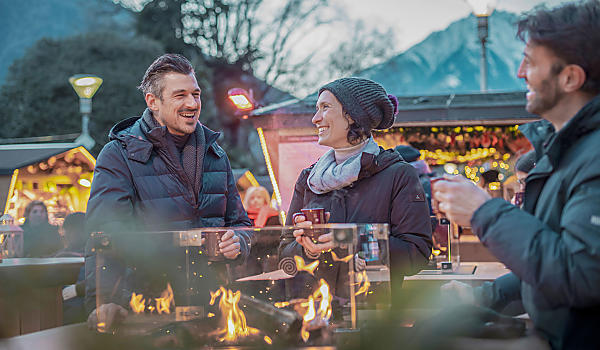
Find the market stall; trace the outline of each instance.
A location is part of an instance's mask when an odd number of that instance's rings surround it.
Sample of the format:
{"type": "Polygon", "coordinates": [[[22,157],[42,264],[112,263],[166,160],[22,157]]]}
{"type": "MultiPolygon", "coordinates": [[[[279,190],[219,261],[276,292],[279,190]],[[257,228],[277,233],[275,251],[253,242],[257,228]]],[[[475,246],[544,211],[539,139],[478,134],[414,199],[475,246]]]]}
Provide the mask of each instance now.
{"type": "MultiPolygon", "coordinates": [[[[383,147],[390,148],[402,144],[409,144],[421,151],[421,158],[426,160],[430,166],[437,170],[456,174],[461,173],[476,181],[481,173],[492,168],[498,168],[507,178],[510,174],[515,157],[530,148],[529,143],[518,130],[518,125],[538,119],[525,111],[525,92],[495,93],[409,97],[399,97],[399,112],[392,128],[382,132],[374,132],[374,138],[383,147]]],[[[280,196],[282,210],[287,210],[293,193],[293,187],[300,171],[316,161],[327,148],[317,144],[317,132],[311,120],[314,113],[317,96],[312,95],[302,100],[295,100],[255,110],[249,114],[258,132],[268,171],[271,176],[275,193],[280,196]]]]}
{"type": "Polygon", "coordinates": [[[85,212],[95,165],[95,159],[84,147],[74,143],[43,143],[41,144],[22,144],[0,145],[0,197],[4,201],[4,211],[22,223],[25,206],[33,200],[41,200],[47,205],[50,222],[55,224],[60,222],[68,213],[76,211],[85,212]]]}

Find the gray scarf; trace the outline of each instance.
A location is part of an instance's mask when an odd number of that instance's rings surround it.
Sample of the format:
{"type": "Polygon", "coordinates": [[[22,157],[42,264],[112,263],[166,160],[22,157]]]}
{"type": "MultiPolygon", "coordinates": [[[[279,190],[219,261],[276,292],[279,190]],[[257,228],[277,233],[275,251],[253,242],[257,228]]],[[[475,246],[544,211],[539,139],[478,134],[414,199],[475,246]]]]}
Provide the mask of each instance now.
{"type": "Polygon", "coordinates": [[[315,165],[311,170],[307,179],[307,184],[311,191],[317,194],[321,194],[345,187],[356,181],[361,168],[361,163],[362,153],[368,153],[377,156],[380,151],[379,147],[373,138],[369,138],[362,149],[356,154],[350,157],[340,164],[337,164],[335,158],[335,150],[331,149],[322,156],[319,159],[315,165]]]}

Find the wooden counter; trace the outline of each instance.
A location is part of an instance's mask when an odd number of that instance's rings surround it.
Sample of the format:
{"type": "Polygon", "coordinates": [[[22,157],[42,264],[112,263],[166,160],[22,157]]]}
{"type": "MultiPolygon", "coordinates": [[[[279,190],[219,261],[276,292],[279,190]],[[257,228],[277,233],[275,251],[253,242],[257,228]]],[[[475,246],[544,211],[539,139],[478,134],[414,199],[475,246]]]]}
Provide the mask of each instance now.
{"type": "Polygon", "coordinates": [[[0,264],[0,337],[8,337],[37,331],[62,325],[62,287],[76,282],[80,270],[84,262],[84,258],[17,258],[13,259],[4,259],[0,264]]]}

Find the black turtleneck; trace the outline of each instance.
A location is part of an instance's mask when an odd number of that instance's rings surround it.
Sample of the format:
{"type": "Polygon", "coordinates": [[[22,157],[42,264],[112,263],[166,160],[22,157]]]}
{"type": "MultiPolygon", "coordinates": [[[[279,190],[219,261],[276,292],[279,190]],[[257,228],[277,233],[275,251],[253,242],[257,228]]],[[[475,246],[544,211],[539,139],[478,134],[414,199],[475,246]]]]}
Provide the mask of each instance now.
{"type": "Polygon", "coordinates": [[[183,149],[189,138],[191,134],[186,134],[179,136],[181,135],[176,135],[169,133],[172,138],[175,145],[179,152],[181,152],[183,149]]]}

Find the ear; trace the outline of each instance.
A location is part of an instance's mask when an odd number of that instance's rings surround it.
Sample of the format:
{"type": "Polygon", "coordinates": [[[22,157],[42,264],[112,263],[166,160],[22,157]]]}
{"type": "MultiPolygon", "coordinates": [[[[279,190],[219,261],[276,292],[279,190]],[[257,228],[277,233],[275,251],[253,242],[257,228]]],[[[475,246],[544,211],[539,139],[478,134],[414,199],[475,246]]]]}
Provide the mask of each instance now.
{"type": "Polygon", "coordinates": [[[147,93],[145,96],[145,100],[148,108],[154,112],[158,111],[158,97],[151,93],[147,93]]]}
{"type": "Polygon", "coordinates": [[[586,74],[582,67],[578,65],[574,64],[568,64],[563,70],[560,74],[561,76],[560,80],[563,90],[568,93],[578,91],[585,82],[586,78],[586,74]]]}

